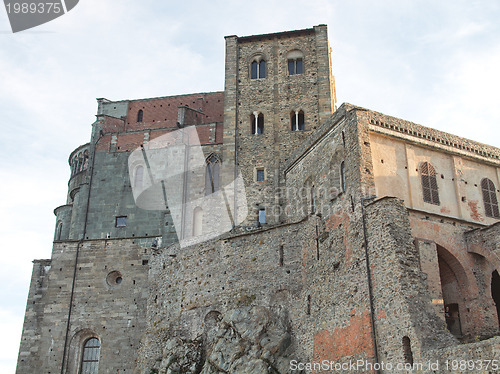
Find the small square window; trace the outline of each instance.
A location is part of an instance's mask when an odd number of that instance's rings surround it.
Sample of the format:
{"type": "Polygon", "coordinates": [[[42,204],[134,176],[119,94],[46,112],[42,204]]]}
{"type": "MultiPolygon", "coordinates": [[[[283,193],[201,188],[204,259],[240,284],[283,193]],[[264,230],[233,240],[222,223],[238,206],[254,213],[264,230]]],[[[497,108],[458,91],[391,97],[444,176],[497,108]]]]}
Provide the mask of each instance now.
{"type": "Polygon", "coordinates": [[[127,216],[118,216],[120,217],[116,217],[115,227],[126,227],[127,221],[127,216]]]}
{"type": "Polygon", "coordinates": [[[262,224],[266,222],[265,215],[265,209],[263,208],[259,210],[259,214],[258,218],[259,222],[260,223],[262,224]]]}
{"type": "Polygon", "coordinates": [[[265,181],[265,176],[264,169],[257,169],[257,173],[256,178],[257,182],[265,181]]]}

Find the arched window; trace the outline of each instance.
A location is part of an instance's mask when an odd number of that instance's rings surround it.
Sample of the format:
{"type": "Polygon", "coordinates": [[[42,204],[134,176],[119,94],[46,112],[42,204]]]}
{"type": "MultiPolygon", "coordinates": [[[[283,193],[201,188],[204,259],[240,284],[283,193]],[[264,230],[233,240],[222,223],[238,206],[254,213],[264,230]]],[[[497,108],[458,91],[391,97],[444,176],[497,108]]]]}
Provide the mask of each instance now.
{"type": "Polygon", "coordinates": [[[288,71],[289,75],[293,75],[302,74],[303,72],[303,53],[298,50],[294,50],[289,52],[287,56],[288,66],[288,71]]]}
{"type": "Polygon", "coordinates": [[[56,227],[55,240],[61,240],[62,226],[63,225],[62,222],[58,222],[56,227]]]}
{"type": "Polygon", "coordinates": [[[95,338],[90,338],[84,343],[81,364],[80,374],[98,374],[98,369],[100,350],[100,343],[99,339],[95,338]]]}
{"type": "Polygon", "coordinates": [[[209,195],[219,190],[220,163],[220,159],[215,155],[210,155],[206,162],[205,185],[205,195],[209,195]]]}
{"type": "Polygon", "coordinates": [[[143,185],[143,176],[144,170],[143,166],[139,165],[135,170],[134,181],[134,188],[138,189],[142,189],[143,185]]]}
{"type": "Polygon", "coordinates": [[[484,178],[481,182],[481,186],[483,198],[485,209],[485,216],[495,218],[500,218],[498,203],[496,193],[496,189],[494,184],[489,178],[484,178]]]}
{"type": "Polygon", "coordinates": [[[290,114],[291,126],[291,130],[294,131],[302,131],[305,129],[304,118],[304,113],[301,109],[300,111],[292,111],[290,114]]]}
{"type": "Polygon", "coordinates": [[[251,62],[250,71],[250,75],[251,79],[257,79],[266,78],[266,62],[263,57],[263,56],[259,55],[255,56],[251,62]]]}
{"type": "Polygon", "coordinates": [[[203,231],[203,226],[202,228],[203,222],[203,211],[201,207],[196,207],[193,212],[193,228],[192,232],[193,236],[197,236],[202,235],[203,231]]]}
{"type": "Polygon", "coordinates": [[[251,126],[252,134],[256,135],[259,134],[263,134],[264,132],[264,116],[262,113],[254,112],[251,116],[250,121],[251,119],[251,126]]]}
{"type": "Polygon", "coordinates": [[[138,112],[137,117],[137,122],[143,122],[143,111],[141,108],[138,112]]]}
{"type": "Polygon", "coordinates": [[[78,156],[78,167],[77,172],[81,172],[83,170],[83,166],[84,162],[83,159],[83,155],[81,152],[78,156]]]}
{"type": "Polygon", "coordinates": [[[88,166],[88,161],[89,155],[88,150],[85,150],[84,154],[84,158],[83,169],[81,170],[86,170],[88,166]]]}
{"type": "Polygon", "coordinates": [[[421,179],[423,192],[423,196],[424,202],[431,203],[431,204],[440,205],[436,175],[434,167],[428,162],[423,162],[420,167],[421,179]]]}
{"type": "Polygon", "coordinates": [[[345,192],[346,190],[346,186],[345,169],[345,163],[346,162],[342,161],[340,167],[340,179],[341,185],[340,187],[342,192],[345,192]]]}

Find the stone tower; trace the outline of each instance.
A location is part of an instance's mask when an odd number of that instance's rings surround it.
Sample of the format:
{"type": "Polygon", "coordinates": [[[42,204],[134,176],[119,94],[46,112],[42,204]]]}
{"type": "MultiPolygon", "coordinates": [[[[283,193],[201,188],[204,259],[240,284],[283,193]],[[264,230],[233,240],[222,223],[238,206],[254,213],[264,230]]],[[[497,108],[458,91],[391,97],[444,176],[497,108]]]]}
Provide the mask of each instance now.
{"type": "Polygon", "coordinates": [[[326,24],[309,29],[246,37],[228,36],[226,40],[225,98],[224,107],[224,162],[234,162],[242,171],[247,189],[248,215],[247,224],[261,223],[274,224],[283,221],[280,198],[276,197],[277,188],[283,186],[280,174],[283,165],[289,156],[319,125],[327,120],[336,109],[335,89],[331,66],[331,59],[326,24]]]}

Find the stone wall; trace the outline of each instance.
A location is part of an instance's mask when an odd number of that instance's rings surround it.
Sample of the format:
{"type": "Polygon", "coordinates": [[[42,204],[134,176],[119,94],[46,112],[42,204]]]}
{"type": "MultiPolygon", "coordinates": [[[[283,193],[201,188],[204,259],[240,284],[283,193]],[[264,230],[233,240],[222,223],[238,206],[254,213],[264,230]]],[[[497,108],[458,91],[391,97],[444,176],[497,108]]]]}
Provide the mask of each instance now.
{"type": "Polygon", "coordinates": [[[104,240],[86,241],[82,244],[74,241],[55,242],[51,260],[35,260],[23,331],[23,334],[16,373],[60,373],[64,354],[64,373],[76,373],[80,364],[82,347],[86,339],[96,336],[101,342],[101,356],[105,364],[106,372],[132,373],[135,363],[140,337],[145,328],[146,304],[148,293],[148,270],[149,248],[152,242],[147,238],[139,238],[132,240],[104,240]],[[75,268],[76,251],[79,246],[78,261],[75,268]],[[71,319],[67,330],[71,305],[71,319]]]}

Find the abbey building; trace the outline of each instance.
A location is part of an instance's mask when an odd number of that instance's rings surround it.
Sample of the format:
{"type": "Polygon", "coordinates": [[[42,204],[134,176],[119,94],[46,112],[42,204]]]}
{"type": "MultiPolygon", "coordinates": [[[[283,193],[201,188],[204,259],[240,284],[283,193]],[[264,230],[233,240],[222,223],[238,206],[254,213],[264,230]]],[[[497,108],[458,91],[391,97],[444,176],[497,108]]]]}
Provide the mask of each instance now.
{"type": "Polygon", "coordinates": [[[379,371],[429,371],[428,364],[439,365],[439,372],[456,372],[451,360],[493,361],[499,359],[500,269],[500,149],[346,103],[337,107],[326,25],[309,29],[246,37],[226,36],[225,92],[199,93],[147,99],[114,101],[99,98],[96,121],[92,124],[90,141],[74,150],[68,159],[71,172],[65,204],[57,207],[52,257],[34,262],[16,373],[37,373],[266,373],[335,372],[336,366],[323,367],[319,364],[363,362],[355,371],[368,372],[375,365],[387,365],[379,371]]]}

